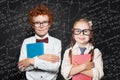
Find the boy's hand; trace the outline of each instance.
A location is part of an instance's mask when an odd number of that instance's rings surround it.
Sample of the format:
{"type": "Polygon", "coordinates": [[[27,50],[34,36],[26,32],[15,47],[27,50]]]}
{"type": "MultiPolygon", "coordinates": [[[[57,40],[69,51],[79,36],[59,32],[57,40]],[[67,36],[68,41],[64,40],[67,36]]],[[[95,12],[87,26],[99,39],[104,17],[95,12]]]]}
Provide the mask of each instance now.
{"type": "Polygon", "coordinates": [[[24,71],[29,65],[33,65],[34,63],[34,59],[32,58],[26,58],[26,59],[19,61],[18,65],[19,69],[24,71]]]}

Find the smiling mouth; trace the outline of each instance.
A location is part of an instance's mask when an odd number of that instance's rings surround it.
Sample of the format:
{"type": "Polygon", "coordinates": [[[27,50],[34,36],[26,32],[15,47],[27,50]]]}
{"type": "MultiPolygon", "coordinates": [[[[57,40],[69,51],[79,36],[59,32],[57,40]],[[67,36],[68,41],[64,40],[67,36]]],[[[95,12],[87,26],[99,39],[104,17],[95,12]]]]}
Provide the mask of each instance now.
{"type": "Polygon", "coordinates": [[[43,30],[38,30],[41,31],[45,31],[43,30]]]}
{"type": "Polygon", "coordinates": [[[45,31],[45,29],[38,29],[38,31],[45,31]]]}
{"type": "Polygon", "coordinates": [[[81,40],[85,40],[85,38],[78,38],[81,40]]]}

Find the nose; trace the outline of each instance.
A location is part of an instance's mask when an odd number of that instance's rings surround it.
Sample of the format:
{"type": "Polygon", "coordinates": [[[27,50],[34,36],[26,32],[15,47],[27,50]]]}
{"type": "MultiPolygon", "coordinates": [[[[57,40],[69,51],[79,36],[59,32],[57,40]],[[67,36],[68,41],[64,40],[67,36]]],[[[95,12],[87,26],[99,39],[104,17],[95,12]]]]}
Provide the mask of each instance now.
{"type": "Polygon", "coordinates": [[[82,32],[81,30],[80,35],[84,35],[83,30],[82,32]]]}
{"type": "Polygon", "coordinates": [[[41,28],[45,27],[40,23],[39,26],[41,28]]]}

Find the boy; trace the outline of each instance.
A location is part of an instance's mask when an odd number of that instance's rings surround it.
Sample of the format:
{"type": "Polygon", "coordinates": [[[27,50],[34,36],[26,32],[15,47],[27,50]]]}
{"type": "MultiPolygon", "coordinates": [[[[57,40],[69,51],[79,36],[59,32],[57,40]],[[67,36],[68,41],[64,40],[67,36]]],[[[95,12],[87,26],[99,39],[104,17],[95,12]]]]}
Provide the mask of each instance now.
{"type": "Polygon", "coordinates": [[[19,69],[25,71],[26,71],[26,78],[29,80],[56,80],[58,71],[59,71],[59,68],[61,60],[60,56],[61,52],[61,42],[60,40],[53,37],[49,35],[48,31],[51,26],[51,25],[53,22],[53,18],[52,13],[48,8],[48,7],[42,4],[39,5],[34,8],[29,12],[29,16],[28,18],[31,25],[35,32],[35,36],[30,37],[25,39],[23,42],[21,49],[18,65],[19,69]],[[32,58],[28,58],[27,55],[26,45],[31,43],[35,43],[37,42],[39,41],[43,42],[44,48],[44,54],[40,56],[36,56],[32,58]],[[43,39],[41,40],[38,39],[43,39]]]}

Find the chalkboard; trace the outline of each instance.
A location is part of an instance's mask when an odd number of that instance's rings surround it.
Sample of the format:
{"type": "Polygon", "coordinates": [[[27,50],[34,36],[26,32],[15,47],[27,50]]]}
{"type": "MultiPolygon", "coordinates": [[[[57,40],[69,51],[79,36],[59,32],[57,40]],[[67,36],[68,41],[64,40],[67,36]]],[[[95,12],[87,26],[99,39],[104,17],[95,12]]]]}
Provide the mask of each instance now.
{"type": "MultiPolygon", "coordinates": [[[[41,3],[45,4],[51,8],[53,10],[54,14],[54,22],[49,32],[53,36],[60,39],[62,41],[62,45],[63,49],[62,54],[63,56],[64,51],[69,47],[71,35],[71,29],[73,24],[76,19],[81,18],[88,18],[88,19],[93,21],[93,25],[95,40],[96,46],[102,51],[104,66],[104,71],[105,75],[102,80],[119,80],[120,72],[120,31],[120,5],[120,0],[0,0],[0,51],[0,80],[27,80],[25,79],[25,75],[24,73],[19,71],[17,67],[18,58],[20,53],[20,48],[24,39],[30,36],[34,35],[34,33],[30,25],[29,25],[27,20],[28,12],[31,8],[41,3]]],[[[60,73],[58,75],[58,80],[64,80],[60,73]]]]}

